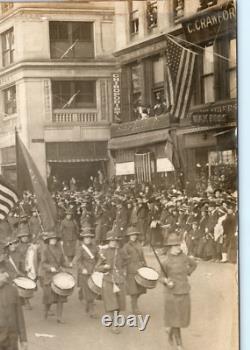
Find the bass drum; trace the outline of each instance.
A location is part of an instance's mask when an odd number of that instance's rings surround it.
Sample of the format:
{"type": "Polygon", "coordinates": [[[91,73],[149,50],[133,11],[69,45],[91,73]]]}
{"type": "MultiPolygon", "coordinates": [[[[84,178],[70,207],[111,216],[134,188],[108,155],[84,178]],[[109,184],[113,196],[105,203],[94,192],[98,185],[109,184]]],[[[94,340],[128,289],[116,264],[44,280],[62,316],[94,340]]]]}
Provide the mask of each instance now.
{"type": "Polygon", "coordinates": [[[32,298],[37,287],[36,283],[31,279],[26,277],[18,277],[13,280],[14,285],[17,287],[19,296],[27,299],[32,298]]]}
{"type": "Polygon", "coordinates": [[[72,275],[66,272],[60,272],[53,276],[51,287],[54,293],[61,296],[69,296],[73,293],[75,285],[76,285],[74,278],[72,275]]]}
{"type": "Polygon", "coordinates": [[[88,281],[88,285],[91,291],[98,295],[101,295],[102,293],[103,275],[105,275],[101,272],[97,272],[96,270],[89,278],[88,281]]]}
{"type": "Polygon", "coordinates": [[[143,267],[139,269],[138,268],[136,276],[135,277],[136,282],[143,287],[148,289],[152,289],[156,287],[158,279],[159,279],[159,275],[153,268],[147,267],[143,267]]]}

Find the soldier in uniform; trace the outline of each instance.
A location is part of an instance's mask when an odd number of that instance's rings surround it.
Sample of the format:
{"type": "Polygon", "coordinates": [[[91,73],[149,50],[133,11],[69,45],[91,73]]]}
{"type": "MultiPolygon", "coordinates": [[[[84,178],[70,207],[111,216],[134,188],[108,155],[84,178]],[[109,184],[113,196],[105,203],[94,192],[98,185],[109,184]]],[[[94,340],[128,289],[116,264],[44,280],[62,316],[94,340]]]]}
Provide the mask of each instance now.
{"type": "Polygon", "coordinates": [[[166,331],[168,334],[170,344],[173,345],[174,341],[176,342],[177,348],[179,350],[183,349],[182,345],[181,328],[189,327],[191,311],[190,294],[189,295],[190,287],[188,278],[197,267],[197,263],[191,258],[187,256],[181,251],[180,240],[177,234],[170,233],[166,245],[167,249],[166,253],[166,257],[162,264],[166,275],[163,273],[161,280],[164,285],[164,316],[166,331]]]}
{"type": "Polygon", "coordinates": [[[91,318],[96,318],[94,307],[94,303],[96,296],[90,289],[87,282],[90,276],[93,272],[98,258],[98,250],[94,242],[94,235],[89,228],[84,228],[80,233],[80,241],[76,251],[76,255],[74,259],[73,264],[77,264],[77,274],[78,286],[80,287],[79,292],[79,299],[82,300],[84,299],[86,303],[86,311],[91,318]]]}
{"type": "Polygon", "coordinates": [[[39,234],[41,231],[41,224],[39,220],[38,215],[37,209],[33,207],[32,210],[32,215],[29,220],[29,224],[30,230],[32,236],[32,240],[33,242],[37,242],[39,234]]]}
{"type": "Polygon", "coordinates": [[[59,242],[60,238],[58,236],[55,232],[48,232],[44,238],[45,246],[42,251],[41,262],[41,266],[43,278],[43,302],[45,306],[44,313],[44,318],[47,319],[51,304],[56,304],[57,306],[56,314],[58,323],[62,323],[63,303],[67,302],[67,297],[58,295],[54,293],[51,287],[51,283],[54,275],[61,271],[64,267],[68,267],[62,248],[59,242]]]}
{"type": "Polygon", "coordinates": [[[117,208],[115,222],[115,226],[118,234],[124,243],[125,236],[126,234],[126,230],[128,222],[128,212],[126,207],[125,207],[123,202],[119,200],[118,202],[117,200],[117,208]]]}
{"type": "Polygon", "coordinates": [[[7,271],[6,266],[4,250],[4,246],[0,246],[0,350],[18,350],[18,342],[20,342],[22,350],[27,350],[27,339],[26,330],[23,312],[17,290],[12,284],[7,271]]]}
{"type": "Polygon", "coordinates": [[[131,298],[131,305],[133,314],[139,314],[138,303],[138,299],[140,295],[146,293],[146,289],[136,283],[135,278],[138,269],[142,267],[147,265],[144,255],[142,246],[138,239],[140,232],[133,227],[129,227],[127,231],[127,236],[129,237],[129,241],[124,245],[123,249],[125,253],[128,257],[128,262],[126,272],[126,282],[127,292],[131,298]]]}
{"type": "Polygon", "coordinates": [[[71,262],[75,255],[76,245],[76,243],[78,239],[78,227],[75,221],[73,220],[72,216],[72,212],[73,211],[70,210],[66,211],[66,217],[62,220],[60,229],[61,237],[63,248],[64,253],[67,258],[69,262],[71,262]]]}
{"type": "MultiPolygon", "coordinates": [[[[128,260],[128,257],[122,249],[119,243],[120,239],[119,232],[112,231],[108,231],[106,239],[109,243],[108,248],[102,251],[100,257],[96,266],[96,270],[104,273],[102,291],[102,298],[104,303],[105,311],[110,314],[111,318],[113,317],[115,311],[119,312],[125,310],[126,304],[125,272],[128,260]]],[[[120,331],[118,327],[112,326],[111,330],[115,333],[119,333],[120,331]]]]}

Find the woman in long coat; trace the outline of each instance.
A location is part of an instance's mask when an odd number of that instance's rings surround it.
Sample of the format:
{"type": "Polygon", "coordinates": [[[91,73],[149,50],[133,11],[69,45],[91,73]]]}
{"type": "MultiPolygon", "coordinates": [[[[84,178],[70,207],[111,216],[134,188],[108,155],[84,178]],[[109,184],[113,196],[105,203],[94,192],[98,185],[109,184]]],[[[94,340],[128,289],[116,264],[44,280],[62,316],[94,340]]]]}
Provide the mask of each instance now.
{"type": "Polygon", "coordinates": [[[190,286],[188,280],[188,276],[190,276],[197,266],[196,262],[192,259],[184,254],[181,249],[179,237],[174,233],[170,234],[166,243],[167,249],[166,257],[162,264],[165,272],[164,276],[161,279],[164,285],[164,317],[166,330],[169,336],[169,341],[172,345],[175,340],[178,350],[182,350],[181,328],[185,328],[189,326],[190,322],[191,309],[190,296],[190,286]]]}
{"type": "Polygon", "coordinates": [[[45,306],[44,313],[45,320],[47,319],[50,308],[51,305],[55,303],[57,306],[57,322],[62,324],[63,303],[67,302],[67,297],[58,295],[52,290],[51,285],[53,278],[58,272],[62,271],[63,267],[68,267],[62,248],[59,242],[59,238],[56,233],[52,232],[48,232],[44,239],[45,245],[42,251],[41,262],[41,268],[43,272],[43,302],[45,306]]]}
{"type": "MultiPolygon", "coordinates": [[[[121,238],[119,234],[121,232],[108,231],[106,240],[109,242],[108,248],[104,250],[100,255],[98,262],[96,266],[96,270],[104,273],[103,279],[102,292],[102,296],[104,304],[105,311],[110,314],[112,320],[115,312],[119,312],[125,310],[126,304],[125,274],[126,267],[128,258],[123,249],[120,248],[120,244],[121,238]]],[[[121,332],[116,326],[111,327],[112,332],[117,333],[121,332]]]]}
{"type": "Polygon", "coordinates": [[[138,269],[144,266],[147,266],[143,251],[142,245],[138,240],[138,236],[141,234],[133,227],[129,227],[127,231],[127,236],[129,237],[129,241],[124,245],[123,249],[125,253],[128,257],[128,261],[126,275],[126,281],[127,293],[131,298],[131,304],[132,310],[134,314],[139,314],[138,303],[138,299],[140,295],[146,293],[146,289],[136,283],[135,278],[138,269]]]}
{"type": "Polygon", "coordinates": [[[76,255],[72,263],[77,265],[77,276],[79,291],[79,299],[82,300],[84,299],[86,303],[86,312],[88,312],[90,317],[95,318],[96,316],[94,309],[94,300],[96,299],[96,295],[91,291],[88,285],[88,280],[94,270],[97,260],[98,254],[98,250],[96,246],[93,242],[94,236],[89,228],[84,228],[80,233],[80,242],[77,248],[76,255]]]}

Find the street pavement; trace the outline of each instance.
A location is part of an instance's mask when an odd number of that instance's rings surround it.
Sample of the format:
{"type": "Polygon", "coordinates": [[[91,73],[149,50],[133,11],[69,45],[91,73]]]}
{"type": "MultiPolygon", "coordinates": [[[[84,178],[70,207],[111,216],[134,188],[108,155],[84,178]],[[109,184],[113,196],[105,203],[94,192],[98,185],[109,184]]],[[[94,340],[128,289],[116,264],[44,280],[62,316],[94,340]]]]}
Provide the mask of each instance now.
{"type": "MultiPolygon", "coordinates": [[[[157,349],[172,350],[168,343],[163,324],[163,286],[159,283],[155,289],[148,290],[147,294],[142,296],[140,300],[140,308],[143,315],[150,314],[150,319],[146,328],[142,333],[136,328],[123,327],[121,334],[112,334],[109,328],[105,328],[101,323],[101,317],[104,313],[101,300],[96,302],[97,311],[100,318],[91,320],[85,313],[84,304],[78,301],[77,288],[64,308],[64,324],[57,324],[55,317],[50,317],[46,322],[43,318],[42,293],[40,288],[32,300],[32,311],[25,310],[25,316],[28,335],[29,350],[113,350],[150,350],[157,349]]],[[[223,264],[208,262],[198,262],[198,267],[190,279],[191,286],[192,314],[190,326],[182,331],[185,350],[238,350],[238,324],[237,301],[238,296],[237,285],[237,275],[236,266],[231,264],[223,264]]],[[[146,258],[149,266],[159,269],[152,253],[146,248],[146,258]]],[[[126,315],[130,314],[130,302],[128,297],[126,315]]]]}

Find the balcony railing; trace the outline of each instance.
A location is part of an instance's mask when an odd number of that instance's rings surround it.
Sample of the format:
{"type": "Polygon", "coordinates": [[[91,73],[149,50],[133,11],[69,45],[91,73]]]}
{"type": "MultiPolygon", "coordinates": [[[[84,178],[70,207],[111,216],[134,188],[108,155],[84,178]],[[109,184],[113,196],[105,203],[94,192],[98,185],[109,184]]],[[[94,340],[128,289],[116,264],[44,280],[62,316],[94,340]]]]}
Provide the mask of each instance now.
{"type": "Polygon", "coordinates": [[[98,119],[97,116],[97,112],[95,111],[74,112],[63,111],[54,111],[52,117],[52,122],[55,123],[72,123],[91,124],[96,123],[98,119]]]}
{"type": "Polygon", "coordinates": [[[127,135],[150,131],[167,128],[170,126],[170,115],[168,113],[154,117],[151,117],[147,119],[143,120],[138,120],[116,124],[111,125],[111,137],[127,136],[127,135]]]}

